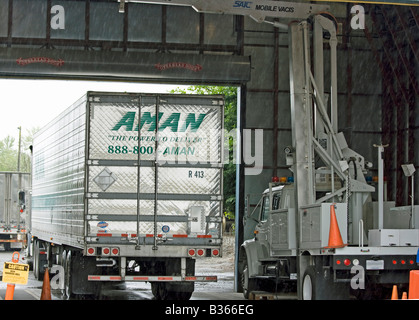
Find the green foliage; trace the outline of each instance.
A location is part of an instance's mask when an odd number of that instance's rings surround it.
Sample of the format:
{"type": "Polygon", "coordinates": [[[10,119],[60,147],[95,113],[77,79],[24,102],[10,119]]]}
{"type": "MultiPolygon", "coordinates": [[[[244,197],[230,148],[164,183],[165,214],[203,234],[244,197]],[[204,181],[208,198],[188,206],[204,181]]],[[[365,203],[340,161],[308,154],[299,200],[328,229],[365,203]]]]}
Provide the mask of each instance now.
{"type": "MultiPolygon", "coordinates": [[[[8,135],[8,136],[0,141],[0,171],[17,171],[18,163],[18,141],[12,136],[8,135]]],[[[22,172],[30,172],[31,168],[30,153],[29,147],[32,143],[34,133],[40,129],[34,128],[27,131],[26,134],[22,135],[21,140],[20,170],[22,172]]]]}
{"type": "MultiPolygon", "coordinates": [[[[188,87],[186,90],[178,88],[171,91],[172,93],[191,94],[200,94],[223,95],[225,99],[224,120],[225,131],[229,132],[232,130],[237,128],[237,88],[235,87],[209,86],[197,85],[188,87]]],[[[229,145],[229,163],[224,165],[223,185],[224,193],[224,215],[229,219],[234,219],[235,211],[235,203],[236,199],[235,195],[236,183],[236,165],[233,161],[233,142],[230,138],[229,145]]]]}
{"type": "Polygon", "coordinates": [[[15,139],[9,135],[7,137],[2,140],[0,140],[0,171],[16,171],[17,169],[17,151],[14,147],[15,141],[15,139]]]}

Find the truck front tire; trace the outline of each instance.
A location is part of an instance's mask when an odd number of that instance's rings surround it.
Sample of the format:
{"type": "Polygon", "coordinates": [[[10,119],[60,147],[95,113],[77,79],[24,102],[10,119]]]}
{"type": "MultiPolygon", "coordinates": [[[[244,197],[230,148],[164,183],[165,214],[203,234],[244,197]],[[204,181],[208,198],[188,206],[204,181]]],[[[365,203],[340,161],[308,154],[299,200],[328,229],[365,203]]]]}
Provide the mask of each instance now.
{"type": "Polygon", "coordinates": [[[244,261],[242,274],[241,275],[241,284],[244,298],[249,300],[249,294],[257,288],[256,281],[258,280],[249,277],[248,265],[247,258],[244,261]]]}

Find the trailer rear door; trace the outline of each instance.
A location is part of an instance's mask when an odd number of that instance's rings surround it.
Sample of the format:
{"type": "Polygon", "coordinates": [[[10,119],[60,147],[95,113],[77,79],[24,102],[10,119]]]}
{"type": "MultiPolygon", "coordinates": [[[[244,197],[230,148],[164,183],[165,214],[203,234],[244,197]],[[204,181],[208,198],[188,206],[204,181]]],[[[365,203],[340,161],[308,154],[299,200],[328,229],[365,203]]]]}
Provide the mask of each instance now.
{"type": "Polygon", "coordinates": [[[89,93],[88,98],[89,122],[87,160],[87,202],[86,211],[87,223],[86,234],[88,241],[103,243],[120,243],[136,245],[160,245],[162,239],[171,239],[164,243],[170,245],[182,244],[204,239],[221,239],[222,188],[223,116],[224,102],[222,96],[209,96],[94,93],[89,93]]]}

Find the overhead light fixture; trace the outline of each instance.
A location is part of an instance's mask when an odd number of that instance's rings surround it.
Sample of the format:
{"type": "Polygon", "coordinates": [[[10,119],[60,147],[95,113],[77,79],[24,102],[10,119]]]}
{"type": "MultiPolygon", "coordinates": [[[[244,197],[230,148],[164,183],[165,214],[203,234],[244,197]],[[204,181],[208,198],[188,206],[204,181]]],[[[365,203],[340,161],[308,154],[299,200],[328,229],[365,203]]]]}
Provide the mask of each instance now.
{"type": "Polygon", "coordinates": [[[119,11],[119,13],[124,13],[125,11],[125,0],[120,0],[119,11]]]}

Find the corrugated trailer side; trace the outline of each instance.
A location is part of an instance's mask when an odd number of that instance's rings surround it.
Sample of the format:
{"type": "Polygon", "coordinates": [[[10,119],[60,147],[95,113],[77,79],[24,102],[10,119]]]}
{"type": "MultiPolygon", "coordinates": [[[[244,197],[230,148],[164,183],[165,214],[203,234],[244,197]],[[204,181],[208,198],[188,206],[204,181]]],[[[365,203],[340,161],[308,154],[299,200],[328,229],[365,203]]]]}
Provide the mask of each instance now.
{"type": "Polygon", "coordinates": [[[34,136],[33,151],[33,160],[32,225],[32,235],[39,239],[58,244],[64,244],[80,248],[84,248],[84,202],[86,134],[86,96],[84,96],[43,128],[34,136]]]}
{"type": "Polygon", "coordinates": [[[30,209],[30,200],[27,195],[30,193],[30,173],[18,172],[0,172],[0,244],[2,244],[5,250],[14,249],[20,249],[24,247],[27,241],[26,236],[26,232],[28,227],[26,218],[27,213],[30,209]]]}

